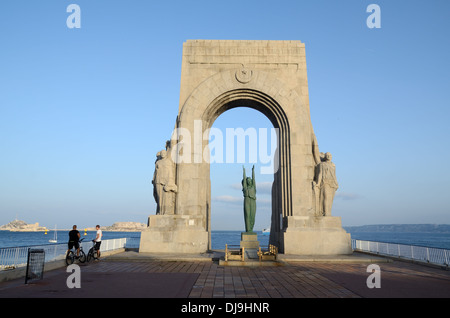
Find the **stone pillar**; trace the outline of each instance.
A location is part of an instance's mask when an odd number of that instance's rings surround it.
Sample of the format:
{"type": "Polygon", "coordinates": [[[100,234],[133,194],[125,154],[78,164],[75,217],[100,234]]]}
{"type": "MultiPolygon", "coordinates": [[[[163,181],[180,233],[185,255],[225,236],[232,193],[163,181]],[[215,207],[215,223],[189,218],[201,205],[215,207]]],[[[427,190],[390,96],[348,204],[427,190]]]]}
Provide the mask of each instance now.
{"type": "Polygon", "coordinates": [[[340,217],[325,217],[303,216],[292,216],[287,218],[287,227],[284,233],[284,254],[309,255],[327,255],[350,254],[352,253],[350,234],[345,231],[342,227],[340,217]]]}
{"type": "Polygon", "coordinates": [[[181,215],[153,215],[149,217],[149,225],[148,229],[141,232],[141,237],[139,251],[141,253],[173,253],[177,254],[196,253],[202,253],[208,250],[208,233],[202,225],[202,218],[197,216],[181,215]]]}

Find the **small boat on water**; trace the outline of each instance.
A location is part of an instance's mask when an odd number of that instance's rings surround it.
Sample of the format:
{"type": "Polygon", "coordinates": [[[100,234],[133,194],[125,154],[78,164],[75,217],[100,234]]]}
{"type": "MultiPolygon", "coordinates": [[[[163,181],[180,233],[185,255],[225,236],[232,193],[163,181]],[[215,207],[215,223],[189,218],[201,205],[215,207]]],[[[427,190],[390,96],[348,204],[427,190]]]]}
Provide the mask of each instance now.
{"type": "Polygon", "coordinates": [[[50,243],[57,243],[57,234],[56,225],[55,227],[54,234],[54,238],[49,240],[50,243]]]}
{"type": "Polygon", "coordinates": [[[263,235],[270,235],[270,229],[266,228],[265,227],[262,231],[263,235]]]}

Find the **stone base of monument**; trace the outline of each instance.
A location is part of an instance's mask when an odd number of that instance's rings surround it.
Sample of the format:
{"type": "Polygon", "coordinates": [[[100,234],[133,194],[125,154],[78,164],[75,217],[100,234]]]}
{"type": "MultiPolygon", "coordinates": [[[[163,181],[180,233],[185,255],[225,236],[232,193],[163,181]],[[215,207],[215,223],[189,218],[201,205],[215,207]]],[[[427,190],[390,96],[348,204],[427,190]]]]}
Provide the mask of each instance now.
{"type": "Polygon", "coordinates": [[[251,233],[243,232],[241,235],[241,241],[238,249],[230,249],[226,245],[224,259],[219,259],[219,266],[248,266],[252,267],[261,266],[283,266],[284,262],[277,261],[277,249],[274,247],[268,251],[261,250],[256,233],[251,233]]]}
{"type": "Polygon", "coordinates": [[[182,254],[191,253],[203,253],[208,250],[208,232],[203,229],[201,216],[178,215],[150,215],[148,222],[148,228],[141,233],[139,253],[178,253],[182,254]]]}
{"type": "Polygon", "coordinates": [[[345,231],[342,227],[340,217],[320,217],[298,216],[287,217],[287,228],[284,234],[284,254],[299,255],[345,255],[352,254],[351,241],[350,234],[345,231]]]}
{"type": "Polygon", "coordinates": [[[245,259],[258,259],[258,253],[260,245],[257,237],[257,233],[251,232],[253,233],[243,232],[242,231],[241,236],[240,247],[244,252],[245,259]]]}

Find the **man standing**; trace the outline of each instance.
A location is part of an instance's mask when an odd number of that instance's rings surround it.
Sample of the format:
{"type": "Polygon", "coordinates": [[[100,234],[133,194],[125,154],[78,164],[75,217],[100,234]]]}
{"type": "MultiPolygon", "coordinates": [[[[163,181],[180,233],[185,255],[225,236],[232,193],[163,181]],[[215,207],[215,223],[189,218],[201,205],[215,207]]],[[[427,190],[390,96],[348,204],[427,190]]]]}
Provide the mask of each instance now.
{"type": "Polygon", "coordinates": [[[79,244],[80,234],[78,230],[76,225],[73,225],[73,229],[69,232],[68,251],[66,252],[68,252],[74,247],[75,247],[77,251],[76,256],[78,259],[79,255],[79,244]]]}
{"type": "Polygon", "coordinates": [[[94,238],[95,249],[97,252],[97,258],[101,257],[100,256],[100,249],[102,234],[102,232],[99,225],[96,225],[96,229],[97,231],[95,240],[94,238]]]}

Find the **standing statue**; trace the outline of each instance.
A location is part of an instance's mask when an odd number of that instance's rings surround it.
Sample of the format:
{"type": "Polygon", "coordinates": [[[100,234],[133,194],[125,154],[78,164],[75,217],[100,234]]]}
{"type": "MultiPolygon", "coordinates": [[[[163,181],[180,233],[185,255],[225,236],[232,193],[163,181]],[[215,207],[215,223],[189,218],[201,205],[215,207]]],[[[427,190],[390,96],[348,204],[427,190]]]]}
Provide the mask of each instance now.
{"type": "Polygon", "coordinates": [[[320,216],[331,216],[331,210],[334,198],[335,193],[338,188],[338,186],[335,169],[335,164],[331,162],[332,156],[328,151],[324,156],[321,162],[317,165],[316,170],[315,180],[313,182],[313,187],[316,197],[316,214],[320,216]]]}
{"type": "Polygon", "coordinates": [[[174,171],[174,167],[173,163],[168,155],[166,150],[163,150],[158,153],[159,155],[157,160],[155,163],[155,169],[153,178],[152,182],[154,187],[154,197],[157,204],[157,209],[156,214],[164,215],[165,214],[174,214],[175,208],[175,194],[177,191],[177,187],[175,184],[174,171]]]}
{"type": "Polygon", "coordinates": [[[242,181],[244,201],[244,216],[245,228],[247,233],[253,233],[253,228],[255,223],[256,207],[256,188],[254,167],[253,165],[252,172],[252,178],[246,176],[245,168],[243,166],[243,177],[242,181]]]}

